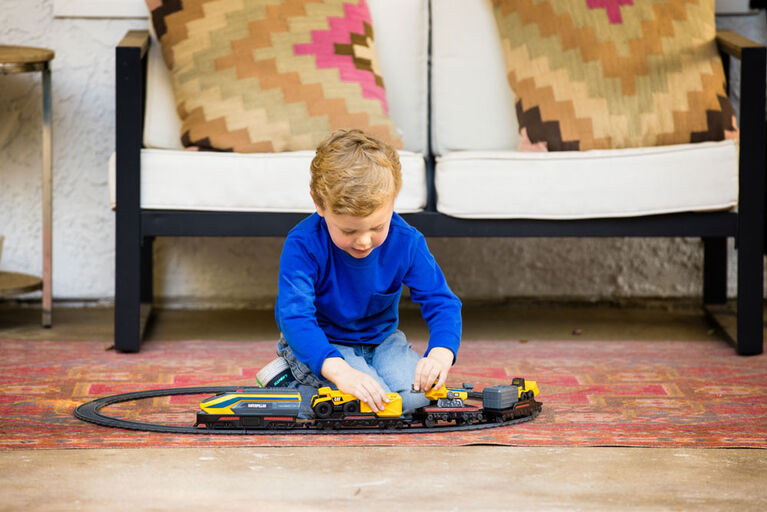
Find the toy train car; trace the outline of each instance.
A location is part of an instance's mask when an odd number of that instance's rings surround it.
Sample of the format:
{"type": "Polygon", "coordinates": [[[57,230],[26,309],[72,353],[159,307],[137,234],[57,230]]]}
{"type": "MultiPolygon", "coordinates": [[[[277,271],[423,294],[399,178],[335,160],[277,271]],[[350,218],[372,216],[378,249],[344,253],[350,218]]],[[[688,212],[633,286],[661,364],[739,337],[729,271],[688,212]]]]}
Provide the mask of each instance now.
{"type": "Polygon", "coordinates": [[[402,414],[402,399],[398,393],[389,393],[389,402],[382,411],[375,412],[364,402],[351,395],[326,387],[320,388],[312,398],[311,406],[315,416],[311,419],[299,419],[301,397],[298,391],[285,388],[246,388],[213,396],[201,402],[195,426],[216,429],[279,429],[302,428],[338,429],[367,427],[384,429],[420,426],[431,428],[442,422],[466,425],[490,422],[500,422],[530,416],[541,410],[541,403],[536,400],[539,391],[536,383],[520,378],[514,378],[511,385],[500,385],[486,388],[481,392],[475,392],[470,384],[464,384],[463,389],[442,387],[424,393],[431,403],[409,414],[402,414]],[[481,404],[466,403],[470,399],[481,400],[481,404]]]}
{"type": "MultiPolygon", "coordinates": [[[[537,383],[533,381],[527,381],[523,378],[514,378],[510,386],[499,385],[485,388],[482,392],[483,409],[489,421],[501,422],[530,415],[536,410],[536,403],[535,398],[539,393],[537,383]]],[[[537,404],[538,411],[541,405],[537,404]]]]}
{"type": "Polygon", "coordinates": [[[464,389],[448,388],[444,386],[438,389],[431,389],[425,393],[425,397],[431,400],[432,404],[414,411],[413,418],[428,428],[434,427],[439,421],[447,422],[453,422],[458,425],[484,422],[485,417],[482,408],[465,403],[473,386],[469,384],[464,384],[464,389]]]}
{"type": "Polygon", "coordinates": [[[403,426],[402,405],[402,397],[397,393],[388,393],[389,402],[385,404],[384,409],[377,412],[372,411],[368,404],[349,394],[326,387],[318,388],[318,394],[313,396],[311,404],[315,416],[314,421],[317,426],[325,429],[349,427],[365,427],[376,426],[382,428],[394,428],[403,426]]]}
{"type": "Polygon", "coordinates": [[[213,428],[233,429],[246,428],[260,428],[269,429],[292,428],[298,425],[298,415],[301,402],[301,397],[299,391],[282,388],[246,388],[235,392],[219,394],[201,402],[195,426],[204,425],[213,428]]]}

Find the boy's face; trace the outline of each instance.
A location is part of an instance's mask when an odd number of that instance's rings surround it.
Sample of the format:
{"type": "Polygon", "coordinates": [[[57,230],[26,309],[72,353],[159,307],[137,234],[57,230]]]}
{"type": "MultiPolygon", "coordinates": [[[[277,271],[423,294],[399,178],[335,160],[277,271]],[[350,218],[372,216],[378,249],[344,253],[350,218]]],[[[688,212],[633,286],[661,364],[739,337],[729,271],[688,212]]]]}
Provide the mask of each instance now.
{"type": "Polygon", "coordinates": [[[317,207],[317,213],[325,219],[331,239],[337,247],[356,258],[364,258],[385,241],[387,237],[393,212],[393,198],[367,217],[360,217],[347,214],[337,214],[328,209],[317,207]]]}

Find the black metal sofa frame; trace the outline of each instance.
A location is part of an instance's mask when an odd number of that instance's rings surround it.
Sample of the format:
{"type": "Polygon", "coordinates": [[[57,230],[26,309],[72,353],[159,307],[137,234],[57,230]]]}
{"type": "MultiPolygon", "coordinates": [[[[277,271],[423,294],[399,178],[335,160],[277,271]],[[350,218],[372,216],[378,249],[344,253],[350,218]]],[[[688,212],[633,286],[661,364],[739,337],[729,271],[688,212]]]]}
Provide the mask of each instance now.
{"type": "MultiPolygon", "coordinates": [[[[572,220],[469,220],[450,217],[435,211],[434,157],[427,156],[427,180],[429,195],[425,211],[403,216],[427,236],[442,237],[701,237],[704,245],[703,305],[724,304],[727,298],[727,237],[734,237],[737,248],[737,353],[743,355],[760,354],[763,349],[763,258],[765,231],[765,72],[767,68],[765,48],[730,31],[719,31],[717,41],[726,71],[732,56],[741,62],[739,188],[738,211],[670,214],[628,218],[572,220]]],[[[140,204],[140,153],[143,137],[145,70],[149,40],[147,31],[129,31],[116,48],[116,213],[115,348],[122,352],[138,352],[143,334],[142,309],[150,309],[153,301],[152,278],[152,250],[155,237],[283,236],[306,214],[182,211],[141,209],[140,204]]]]}

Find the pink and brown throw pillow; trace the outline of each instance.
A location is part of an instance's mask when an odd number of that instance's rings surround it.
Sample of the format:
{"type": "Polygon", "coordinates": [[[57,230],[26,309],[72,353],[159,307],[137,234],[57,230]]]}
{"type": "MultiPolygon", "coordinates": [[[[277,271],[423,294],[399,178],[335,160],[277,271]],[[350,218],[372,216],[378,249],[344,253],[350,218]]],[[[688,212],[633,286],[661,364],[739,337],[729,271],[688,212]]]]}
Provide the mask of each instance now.
{"type": "Polygon", "coordinates": [[[340,128],[360,128],[400,149],[402,142],[389,116],[384,87],[377,61],[370,14],[365,0],[146,0],[154,27],[161,44],[164,58],[171,72],[178,113],[182,121],[181,139],[184,146],[212,150],[244,152],[275,152],[314,149],[332,130],[340,128]]]}
{"type": "Polygon", "coordinates": [[[714,0],[493,0],[495,18],[500,32],[509,83],[515,95],[521,137],[520,150],[537,151],[562,151],[654,146],[737,138],[734,113],[725,91],[725,78],[715,42],[714,0]]]}

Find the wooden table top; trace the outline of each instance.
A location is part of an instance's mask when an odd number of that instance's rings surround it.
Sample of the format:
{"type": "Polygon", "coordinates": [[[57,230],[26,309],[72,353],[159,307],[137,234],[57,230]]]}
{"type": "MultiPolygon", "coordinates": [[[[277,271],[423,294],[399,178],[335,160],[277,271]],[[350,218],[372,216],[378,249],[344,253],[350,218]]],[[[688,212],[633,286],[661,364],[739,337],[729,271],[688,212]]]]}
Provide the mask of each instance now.
{"type": "Polygon", "coordinates": [[[49,49],[43,48],[23,46],[12,46],[0,45],[0,64],[28,64],[51,61],[55,57],[55,52],[49,49]]]}
{"type": "Polygon", "coordinates": [[[39,277],[23,273],[0,271],[0,297],[9,297],[15,295],[26,293],[42,289],[42,281],[39,277]]]}

